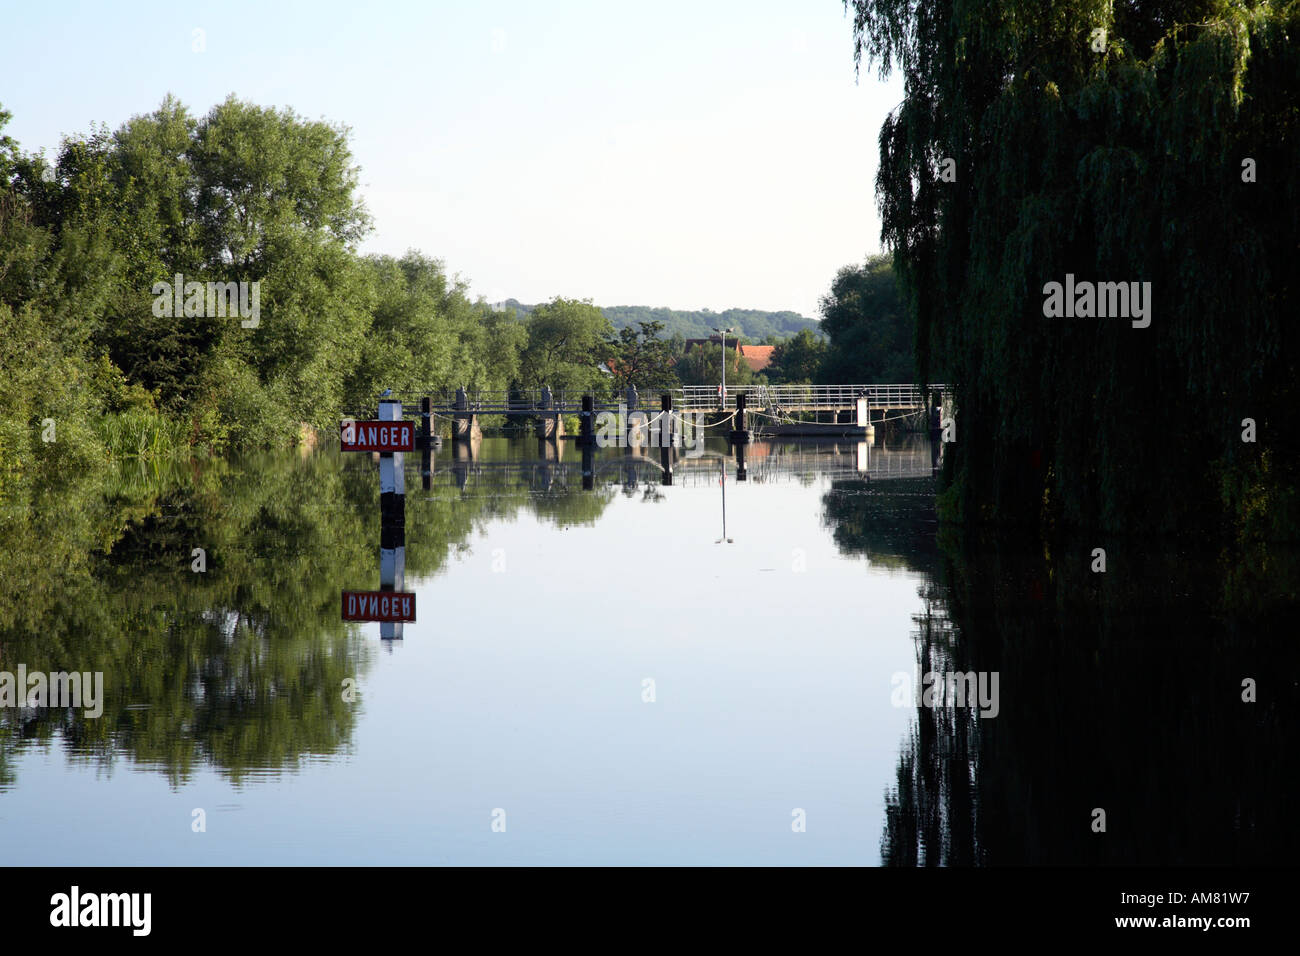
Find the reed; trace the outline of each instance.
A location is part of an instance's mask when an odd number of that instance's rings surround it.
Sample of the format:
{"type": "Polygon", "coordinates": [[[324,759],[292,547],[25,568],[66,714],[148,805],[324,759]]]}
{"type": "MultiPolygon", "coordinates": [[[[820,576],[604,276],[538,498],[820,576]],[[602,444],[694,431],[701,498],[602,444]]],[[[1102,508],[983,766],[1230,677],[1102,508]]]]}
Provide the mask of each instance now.
{"type": "Polygon", "coordinates": [[[147,459],[167,457],[189,449],[185,424],[158,411],[146,408],[137,407],[104,416],[99,423],[99,432],[112,459],[130,458],[147,459]]]}

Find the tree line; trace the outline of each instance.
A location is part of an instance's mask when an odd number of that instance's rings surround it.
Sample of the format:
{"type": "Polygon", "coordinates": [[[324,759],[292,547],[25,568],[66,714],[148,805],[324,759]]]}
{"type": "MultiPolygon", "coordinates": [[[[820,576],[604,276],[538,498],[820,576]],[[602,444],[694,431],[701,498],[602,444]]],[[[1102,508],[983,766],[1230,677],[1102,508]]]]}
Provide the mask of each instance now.
{"type": "Polygon", "coordinates": [[[400,257],[358,254],[358,243],[373,226],[359,195],[347,128],[230,98],[199,117],[170,95],[152,112],[64,139],[53,159],[25,152],[3,131],[11,115],[0,109],[0,485],[25,475],[81,468],[114,458],[163,454],[178,449],[227,450],[292,444],[308,429],[335,430],[340,415],[370,409],[384,388],[407,394],[460,386],[489,390],[539,386],[613,394],[626,385],[714,384],[720,376],[722,356],[718,346],[688,349],[682,331],[700,331],[688,322],[736,323],[778,345],[771,367],[759,376],[733,354],[729,382],[814,380],[824,375],[902,374],[897,358],[911,349],[896,316],[888,320],[890,362],[856,365],[864,319],[855,309],[882,297],[897,305],[883,265],[842,271],[824,305],[829,342],[796,313],[682,313],[629,307],[604,311],[587,301],[561,297],[524,310],[477,302],[440,261],[413,250],[400,257]],[[213,304],[213,284],[258,303],[255,319],[213,304]]]}
{"type": "MultiPolygon", "coordinates": [[[[819,322],[792,311],[771,312],[760,310],[733,308],[717,312],[708,309],[696,310],[676,310],[664,307],[630,306],[599,307],[617,331],[644,323],[658,322],[666,338],[708,338],[719,328],[733,328],[744,338],[756,342],[788,338],[803,330],[818,332],[819,322]]],[[[535,307],[510,298],[494,305],[499,308],[511,310],[522,317],[527,315],[535,307]]]]}

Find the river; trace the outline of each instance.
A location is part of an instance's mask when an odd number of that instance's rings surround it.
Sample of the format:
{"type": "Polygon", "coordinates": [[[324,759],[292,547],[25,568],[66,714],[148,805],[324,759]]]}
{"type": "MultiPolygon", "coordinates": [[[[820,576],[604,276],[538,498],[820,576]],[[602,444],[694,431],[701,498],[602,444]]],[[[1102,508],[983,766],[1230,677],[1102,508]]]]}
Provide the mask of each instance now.
{"type": "Polygon", "coordinates": [[[405,581],[419,609],[398,640],[382,640],[379,625],[342,622],[340,592],[379,588],[379,467],[373,457],[326,450],[127,466],[0,510],[0,672],[103,674],[101,714],[75,707],[0,707],[0,838],[6,864],[930,864],[1286,862],[1297,842],[1288,817],[1298,665],[1294,630],[1296,555],[1284,551],[1226,565],[1219,551],[1148,541],[1070,542],[1054,550],[1013,540],[940,535],[927,441],[907,435],[875,442],[756,441],[747,448],[744,481],[725,442],[676,462],[668,485],[657,455],[598,448],[586,491],[581,456],[570,442],[558,454],[533,440],[489,438],[459,461],[445,445],[425,489],[415,455],[406,460],[405,581]],[[1106,570],[1097,572],[1093,546],[1106,548],[1106,570]]]}

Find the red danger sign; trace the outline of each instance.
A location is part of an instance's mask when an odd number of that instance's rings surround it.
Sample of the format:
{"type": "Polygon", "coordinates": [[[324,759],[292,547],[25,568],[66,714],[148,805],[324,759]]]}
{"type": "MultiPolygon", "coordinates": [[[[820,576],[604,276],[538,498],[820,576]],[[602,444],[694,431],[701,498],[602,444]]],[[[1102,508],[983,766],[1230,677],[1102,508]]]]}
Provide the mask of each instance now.
{"type": "Polygon", "coordinates": [[[413,452],[415,448],[415,426],[413,422],[393,421],[342,421],[341,427],[342,451],[376,452],[413,452]]]}
{"type": "Polygon", "coordinates": [[[377,622],[415,622],[415,594],[411,592],[379,591],[342,591],[342,619],[346,621],[377,622]]]}

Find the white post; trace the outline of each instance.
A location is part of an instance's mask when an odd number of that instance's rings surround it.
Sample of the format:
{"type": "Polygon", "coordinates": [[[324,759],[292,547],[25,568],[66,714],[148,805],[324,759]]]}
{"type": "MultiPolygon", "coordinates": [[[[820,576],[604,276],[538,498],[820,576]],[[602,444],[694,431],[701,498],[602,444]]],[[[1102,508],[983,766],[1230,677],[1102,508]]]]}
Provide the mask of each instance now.
{"type": "Polygon", "coordinates": [[[722,406],[725,410],[726,400],[725,369],[726,363],[726,351],[725,340],[726,330],[721,331],[722,343],[722,376],[721,380],[722,388],[722,406]]]}
{"type": "MultiPolygon", "coordinates": [[[[405,496],[403,467],[404,453],[381,454],[380,469],[381,494],[387,492],[405,496]]],[[[402,421],[402,402],[386,400],[379,403],[379,421],[402,421]]]]}

